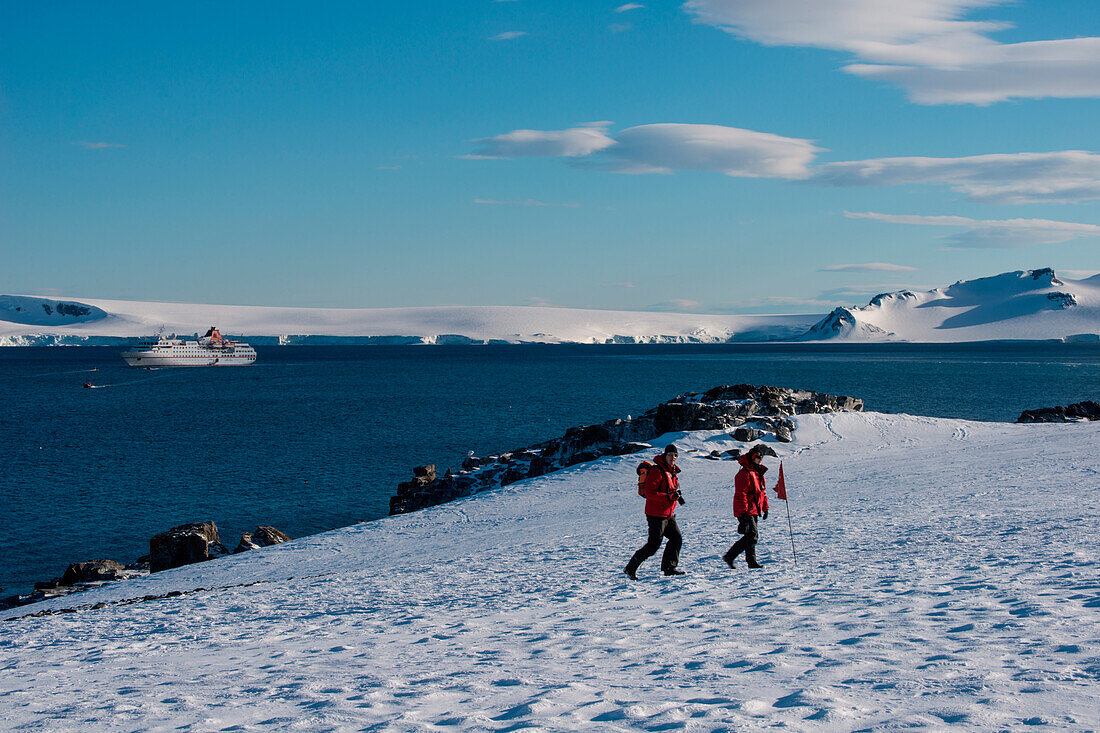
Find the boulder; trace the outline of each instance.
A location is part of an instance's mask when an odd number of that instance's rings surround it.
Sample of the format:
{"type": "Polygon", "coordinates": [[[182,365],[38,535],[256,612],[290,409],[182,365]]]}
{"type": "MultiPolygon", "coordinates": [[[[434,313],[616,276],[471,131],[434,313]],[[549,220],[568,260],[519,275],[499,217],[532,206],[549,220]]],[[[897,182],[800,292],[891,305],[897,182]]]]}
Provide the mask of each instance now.
{"type": "Polygon", "coordinates": [[[235,548],[234,553],[238,553],[286,542],[291,539],[288,535],[273,527],[267,526],[259,526],[256,530],[250,533],[247,532],[243,534],[237,547],[235,548]]]}
{"type": "Polygon", "coordinates": [[[61,578],[61,585],[71,586],[81,583],[116,580],[122,577],[125,567],[120,563],[112,560],[102,559],[70,564],[61,578]]]}
{"type": "Polygon", "coordinates": [[[740,442],[751,442],[759,439],[763,434],[763,432],[757,429],[749,427],[740,427],[733,431],[732,436],[734,439],[740,442]]]}
{"type": "Polygon", "coordinates": [[[242,534],[240,541],[234,551],[234,553],[239,553],[251,550],[261,549],[261,546],[253,540],[251,533],[245,532],[247,533],[242,534]]]}
{"type": "Polygon", "coordinates": [[[181,525],[156,535],[150,539],[150,571],[155,572],[212,559],[229,553],[228,549],[220,543],[217,527],[213,521],[181,525]]]}
{"type": "Polygon", "coordinates": [[[757,444],[760,446],[763,453],[765,455],[773,457],[778,457],[778,455],[773,448],[765,444],[757,444]]]}
{"type": "Polygon", "coordinates": [[[775,433],[777,440],[781,442],[788,443],[792,442],[793,436],[791,429],[786,426],[781,424],[776,426],[775,433]]]}
{"type": "Polygon", "coordinates": [[[255,541],[259,542],[262,546],[269,546],[286,542],[291,540],[291,537],[283,532],[271,526],[259,526],[252,534],[255,541]]]}

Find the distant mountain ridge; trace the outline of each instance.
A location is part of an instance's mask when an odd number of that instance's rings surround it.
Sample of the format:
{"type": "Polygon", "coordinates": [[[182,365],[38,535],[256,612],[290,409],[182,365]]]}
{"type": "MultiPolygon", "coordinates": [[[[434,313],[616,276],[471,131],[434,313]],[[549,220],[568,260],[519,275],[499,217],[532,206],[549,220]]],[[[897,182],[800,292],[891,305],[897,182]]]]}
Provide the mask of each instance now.
{"type": "Polygon", "coordinates": [[[905,290],[876,295],[863,307],[838,307],[800,337],[798,341],[832,341],[865,342],[884,341],[951,342],[990,340],[1043,340],[1100,341],[1100,274],[1081,280],[1059,279],[1051,267],[1035,270],[1010,272],[990,277],[957,282],[950,286],[923,292],[905,290]]]}
{"type": "Polygon", "coordinates": [[[366,309],[337,309],[237,306],[0,295],[0,345],[116,345],[163,329],[168,333],[188,335],[216,325],[255,344],[426,344],[547,343],[607,344],[768,342],[773,341],[885,342],[955,342],[1001,340],[1100,341],[1100,274],[1083,280],[1059,279],[1051,268],[1005,273],[923,292],[904,290],[876,295],[866,306],[839,307],[826,315],[711,315],[513,306],[454,306],[366,309]]]}

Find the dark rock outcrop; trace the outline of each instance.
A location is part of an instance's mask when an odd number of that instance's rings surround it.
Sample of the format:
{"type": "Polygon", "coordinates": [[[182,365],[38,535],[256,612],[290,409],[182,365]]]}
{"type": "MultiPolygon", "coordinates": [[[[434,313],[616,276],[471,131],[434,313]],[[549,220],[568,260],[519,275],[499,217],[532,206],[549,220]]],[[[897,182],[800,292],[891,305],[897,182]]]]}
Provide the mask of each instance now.
{"type": "Polygon", "coordinates": [[[125,567],[116,561],[104,559],[70,564],[61,579],[61,585],[71,586],[81,583],[109,581],[116,580],[124,576],[125,567]]]}
{"type": "Polygon", "coordinates": [[[1091,421],[1100,420],[1100,403],[1093,401],[1084,401],[1064,407],[1060,406],[1023,411],[1016,422],[1025,423],[1068,422],[1087,420],[1091,421]]]}
{"type": "Polygon", "coordinates": [[[150,571],[155,572],[212,559],[230,553],[220,541],[217,528],[213,521],[181,525],[156,535],[150,539],[150,571]]]}
{"type": "MultiPolygon", "coordinates": [[[[150,540],[150,553],[125,566],[113,560],[96,560],[70,564],[61,578],[36,582],[31,594],[15,595],[0,599],[0,610],[79,592],[104,583],[140,577],[152,572],[220,557],[230,553],[220,542],[216,525],[212,521],[178,526],[155,536],[150,540]]],[[[243,534],[236,552],[283,543],[292,538],[272,526],[259,526],[254,532],[243,534]]]]}
{"type": "Polygon", "coordinates": [[[741,442],[751,442],[759,439],[763,434],[763,432],[754,428],[746,427],[738,427],[731,434],[734,440],[741,442]]]}
{"type": "Polygon", "coordinates": [[[233,553],[238,553],[286,542],[291,539],[288,535],[273,527],[267,526],[259,526],[254,532],[242,534],[241,539],[233,553]]]}
{"type": "Polygon", "coordinates": [[[794,426],[790,415],[863,409],[863,401],[851,397],[830,395],[806,390],[741,384],[719,386],[700,394],[681,395],[657,406],[638,417],[612,420],[599,424],[569,428],[563,436],[523,449],[481,458],[472,453],[462,462],[462,470],[437,477],[434,465],[415,468],[413,480],[399,484],[397,493],[390,501],[390,514],[405,513],[596,459],[602,456],[633,453],[650,448],[648,441],[667,433],[707,430],[731,431],[736,440],[746,443],[766,438],[790,443],[794,426]]]}

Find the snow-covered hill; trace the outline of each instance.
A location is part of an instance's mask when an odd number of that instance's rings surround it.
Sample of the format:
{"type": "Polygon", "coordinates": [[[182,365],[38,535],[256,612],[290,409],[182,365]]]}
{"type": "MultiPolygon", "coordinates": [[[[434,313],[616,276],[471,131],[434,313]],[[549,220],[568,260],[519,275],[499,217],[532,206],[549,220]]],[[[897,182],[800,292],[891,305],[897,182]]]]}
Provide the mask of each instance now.
{"type": "Polygon", "coordinates": [[[1050,268],[1030,271],[1018,271],[970,281],[960,281],[951,286],[924,292],[901,291],[876,295],[866,307],[838,307],[798,340],[953,342],[965,341],[1062,339],[1084,341],[1100,341],[1100,274],[1084,280],[1061,279],[1050,268]]]}
{"type": "Polygon", "coordinates": [[[924,292],[902,291],[875,296],[865,307],[839,307],[828,315],[711,315],[534,307],[487,306],[343,309],[236,306],[87,299],[56,300],[31,296],[0,296],[0,345],[84,345],[109,344],[152,334],[163,327],[167,333],[190,335],[216,324],[229,334],[246,337],[254,344],[276,343],[451,344],[476,343],[722,343],[740,341],[801,340],[952,342],[970,341],[1056,339],[1100,341],[1100,275],[1084,280],[1058,279],[1051,269],[1007,273],[924,292]]]}
{"type": "Polygon", "coordinates": [[[743,340],[790,339],[806,331],[821,315],[695,315],[668,313],[590,310],[546,307],[469,306],[368,309],[334,309],[212,305],[87,299],[61,301],[27,296],[0,296],[0,345],[109,344],[121,339],[148,336],[163,326],[167,333],[193,334],[216,324],[229,334],[267,338],[285,343],[480,343],[488,342],[591,343],[715,343],[743,340]],[[59,302],[67,309],[89,308],[90,316],[63,320],[56,317],[59,302]],[[42,320],[47,311],[56,315],[51,321],[42,320]],[[39,320],[27,320],[30,313],[39,320]]]}
{"type": "Polygon", "coordinates": [[[857,729],[1100,730],[1100,474],[1100,423],[1015,425],[862,413],[799,416],[794,443],[774,445],[785,461],[799,564],[793,564],[782,502],[762,525],[762,571],[730,571],[718,558],[736,537],[730,509],[734,462],[689,458],[686,448],[721,449],[733,446],[725,433],[677,434],[687,503],[679,512],[685,540],[680,579],[660,576],[656,558],[642,566],[638,583],[627,580],[620,569],[643,538],[642,505],[635,492],[634,457],[609,457],[454,502],[2,613],[1,618],[85,606],[77,611],[0,623],[0,695],[5,727],[16,730],[664,730],[857,729]]]}

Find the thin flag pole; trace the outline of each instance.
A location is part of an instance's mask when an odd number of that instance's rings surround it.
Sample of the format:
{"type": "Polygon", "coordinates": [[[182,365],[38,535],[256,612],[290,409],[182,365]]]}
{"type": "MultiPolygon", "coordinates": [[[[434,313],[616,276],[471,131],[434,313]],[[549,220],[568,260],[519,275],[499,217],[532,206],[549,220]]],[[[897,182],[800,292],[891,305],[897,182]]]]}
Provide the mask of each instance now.
{"type": "Polygon", "coordinates": [[[792,548],[792,556],[794,565],[797,565],[797,558],[793,536],[793,527],[790,514],[788,498],[782,461],[781,460],[779,471],[779,478],[776,487],[777,496],[784,500],[787,512],[789,531],[792,548]]]}
{"type": "Polygon", "coordinates": [[[791,520],[789,508],[789,502],[785,499],[785,503],[787,510],[789,529],[792,548],[793,564],[797,566],[797,558],[795,550],[795,546],[793,538],[793,527],[791,523],[791,520]]]}

